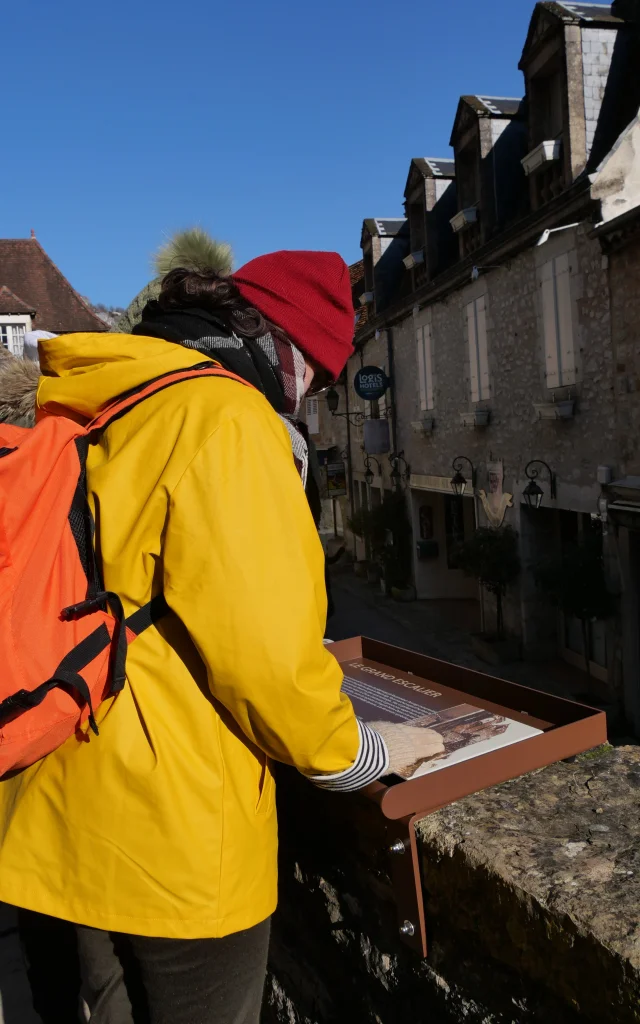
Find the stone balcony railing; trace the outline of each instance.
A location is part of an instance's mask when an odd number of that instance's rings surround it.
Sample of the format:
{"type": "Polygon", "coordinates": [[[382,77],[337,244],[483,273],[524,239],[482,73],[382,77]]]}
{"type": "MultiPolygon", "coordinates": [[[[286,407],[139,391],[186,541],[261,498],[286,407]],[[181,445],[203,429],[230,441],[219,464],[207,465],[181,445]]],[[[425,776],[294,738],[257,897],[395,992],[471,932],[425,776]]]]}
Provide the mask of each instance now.
{"type": "Polygon", "coordinates": [[[263,1024],[528,1024],[533,1021],[548,1024],[637,1024],[640,1019],[640,747],[602,749],[472,796],[425,819],[419,826],[430,950],[425,962],[400,943],[378,820],[373,804],[354,813],[353,799],[313,791],[287,773],[280,794],[282,844],[280,908],[274,923],[270,973],[263,1024]]]}

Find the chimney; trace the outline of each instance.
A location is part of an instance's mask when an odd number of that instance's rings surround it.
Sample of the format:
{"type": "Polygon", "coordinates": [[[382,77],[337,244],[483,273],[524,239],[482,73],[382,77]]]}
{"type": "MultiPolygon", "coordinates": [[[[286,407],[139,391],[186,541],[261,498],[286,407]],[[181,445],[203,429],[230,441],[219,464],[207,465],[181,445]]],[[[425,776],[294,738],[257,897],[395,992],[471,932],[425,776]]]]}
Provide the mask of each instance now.
{"type": "Polygon", "coordinates": [[[35,231],[32,227],[31,230],[31,238],[36,238],[35,231]]]}
{"type": "Polygon", "coordinates": [[[614,16],[631,23],[640,24],[640,0],[613,0],[611,12],[614,16]]]}

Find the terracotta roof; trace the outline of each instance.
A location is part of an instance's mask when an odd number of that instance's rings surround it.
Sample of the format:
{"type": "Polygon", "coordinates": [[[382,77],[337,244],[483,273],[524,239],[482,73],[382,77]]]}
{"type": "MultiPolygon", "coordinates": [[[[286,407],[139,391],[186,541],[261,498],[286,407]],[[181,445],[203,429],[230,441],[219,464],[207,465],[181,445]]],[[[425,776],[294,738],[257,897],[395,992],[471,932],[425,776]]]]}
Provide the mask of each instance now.
{"type": "Polygon", "coordinates": [[[0,287],[0,314],[5,314],[9,315],[26,313],[27,314],[35,314],[35,309],[14,294],[5,284],[0,287]]]}
{"type": "Polygon", "coordinates": [[[15,295],[21,295],[23,304],[35,311],[34,328],[57,333],[87,331],[91,332],[106,331],[107,327],[89,308],[72,287],[61,272],[45,252],[34,237],[25,239],[0,239],[0,282],[15,295]]]}
{"type": "Polygon", "coordinates": [[[349,267],[352,290],[353,303],[355,312],[355,331],[356,335],[364,326],[367,322],[369,317],[369,310],[368,306],[362,306],[359,300],[364,288],[364,260],[359,261],[349,267]]]}
{"type": "Polygon", "coordinates": [[[349,266],[350,280],[352,287],[364,278],[364,261],[361,260],[349,266]]]}

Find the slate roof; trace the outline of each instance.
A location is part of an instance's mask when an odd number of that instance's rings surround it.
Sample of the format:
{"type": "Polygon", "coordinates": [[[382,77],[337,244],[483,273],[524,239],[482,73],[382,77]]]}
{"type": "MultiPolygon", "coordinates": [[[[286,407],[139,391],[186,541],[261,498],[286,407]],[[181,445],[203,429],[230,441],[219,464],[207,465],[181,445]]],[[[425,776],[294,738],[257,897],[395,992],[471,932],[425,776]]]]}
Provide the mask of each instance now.
{"type": "Polygon", "coordinates": [[[481,115],[499,118],[512,118],[517,115],[523,102],[521,98],[501,97],[494,97],[483,95],[461,96],[461,100],[465,102],[474,109],[481,115]]]}
{"type": "Polygon", "coordinates": [[[446,158],[420,157],[412,159],[412,164],[418,168],[425,178],[439,177],[446,178],[455,178],[455,162],[453,158],[446,158]]]}
{"type": "Polygon", "coordinates": [[[89,331],[87,332],[107,331],[107,326],[89,308],[46,253],[35,237],[24,239],[0,239],[0,286],[20,299],[27,311],[34,311],[34,328],[55,333],[89,331]]]}
{"type": "Polygon", "coordinates": [[[35,314],[35,309],[15,295],[7,286],[3,285],[0,288],[0,314],[10,315],[25,314],[35,314]]]}
{"type": "Polygon", "coordinates": [[[455,148],[460,126],[469,110],[473,111],[478,117],[493,119],[515,119],[525,103],[525,99],[501,97],[492,97],[484,95],[462,95],[459,100],[451,135],[450,144],[455,148]]]}
{"type": "Polygon", "coordinates": [[[589,27],[600,25],[611,28],[616,28],[624,23],[622,19],[612,13],[612,4],[597,4],[562,2],[555,0],[543,0],[536,4],[530,21],[526,39],[519,64],[520,69],[524,71],[528,55],[536,39],[536,35],[541,18],[554,18],[564,24],[577,24],[589,27]]]}
{"type": "Polygon", "coordinates": [[[406,229],[407,222],[406,218],[370,218],[364,220],[364,225],[371,235],[383,237],[395,237],[402,233],[403,229],[406,229]]]}
{"type": "Polygon", "coordinates": [[[584,22],[612,23],[621,24],[621,19],[612,14],[611,4],[602,4],[559,2],[545,2],[539,5],[566,20],[584,22]]]}

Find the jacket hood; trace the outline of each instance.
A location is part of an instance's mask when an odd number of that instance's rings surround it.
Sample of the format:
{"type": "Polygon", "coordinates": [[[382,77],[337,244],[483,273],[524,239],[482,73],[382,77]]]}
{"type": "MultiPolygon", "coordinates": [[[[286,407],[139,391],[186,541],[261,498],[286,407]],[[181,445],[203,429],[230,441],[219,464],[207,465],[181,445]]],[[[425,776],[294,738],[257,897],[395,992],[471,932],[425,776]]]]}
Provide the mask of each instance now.
{"type": "Polygon", "coordinates": [[[42,377],[37,392],[37,408],[45,412],[72,414],[81,419],[90,419],[119,395],[166,373],[202,363],[207,358],[201,353],[161,339],[126,334],[80,333],[41,341],[39,346],[42,377]]]}
{"type": "Polygon", "coordinates": [[[0,422],[25,427],[32,427],[35,420],[36,393],[40,376],[37,362],[19,359],[9,355],[0,356],[0,422]]]}

